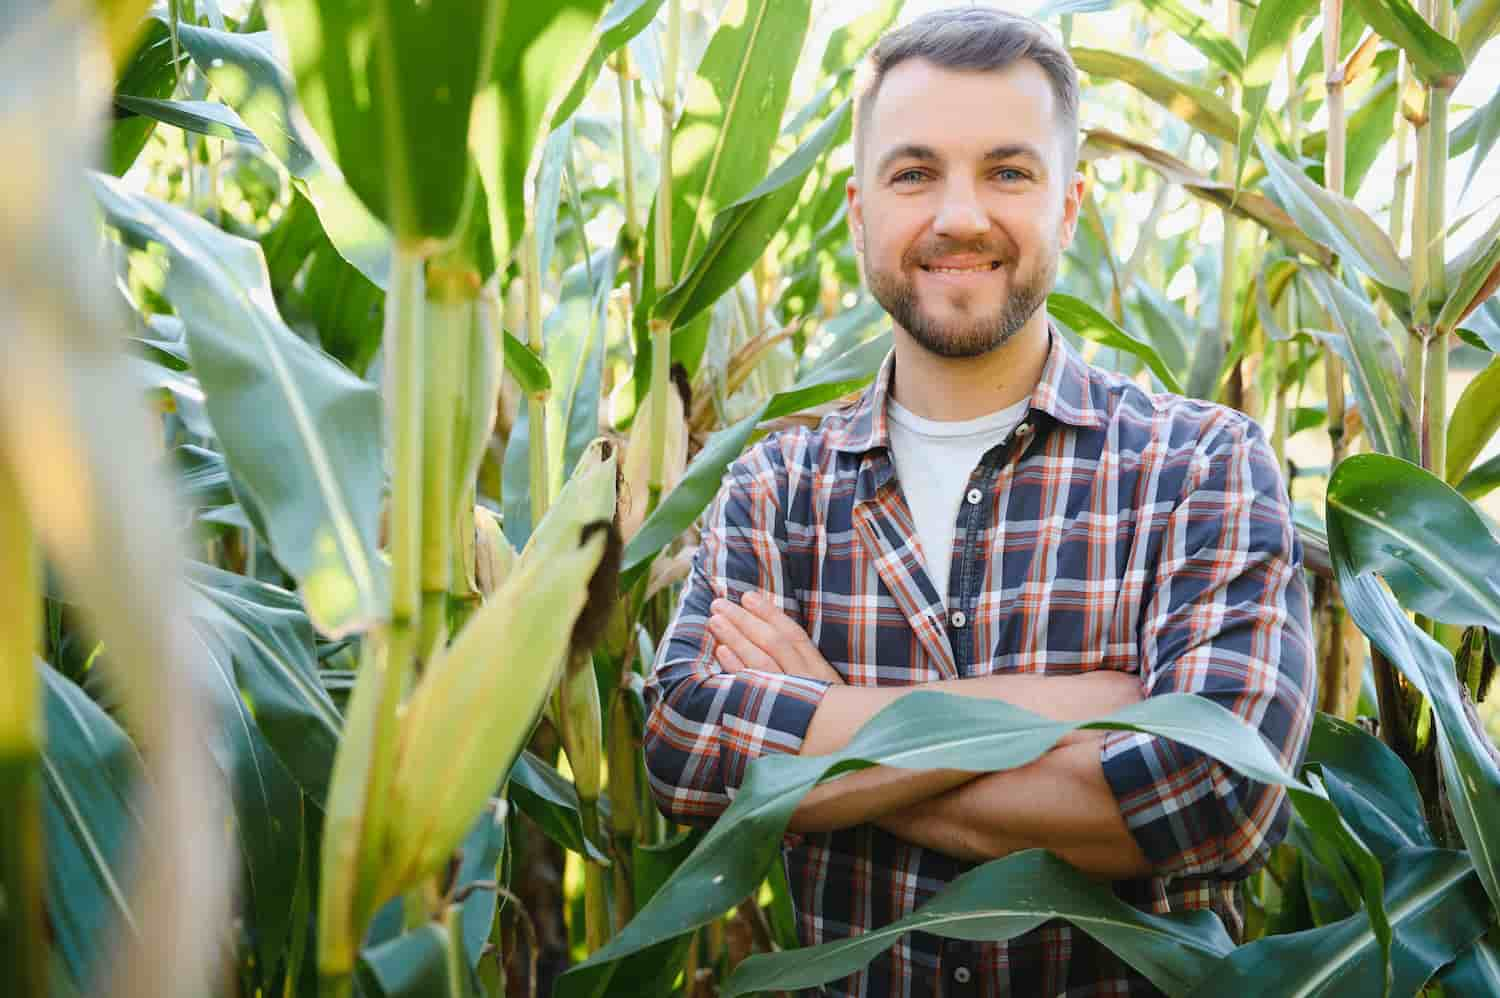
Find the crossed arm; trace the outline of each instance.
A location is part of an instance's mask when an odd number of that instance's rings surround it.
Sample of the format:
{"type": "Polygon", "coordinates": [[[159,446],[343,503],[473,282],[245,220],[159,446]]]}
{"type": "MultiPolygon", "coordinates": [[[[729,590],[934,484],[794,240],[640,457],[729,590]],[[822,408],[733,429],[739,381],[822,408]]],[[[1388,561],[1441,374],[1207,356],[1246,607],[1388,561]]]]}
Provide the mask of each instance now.
{"type": "MultiPolygon", "coordinates": [[[[1046,847],[1081,870],[1111,880],[1149,875],[1152,867],[1126,825],[1099,761],[1099,732],[1081,731],[1069,734],[1040,758],[1021,768],[978,776],[963,770],[911,770],[875,766],[820,785],[799,806],[789,827],[798,832],[826,831],[871,821],[902,839],[964,859],[988,860],[1030,847],[1046,847]]],[[[712,602],[708,628],[718,642],[715,657],[726,672],[755,671],[805,677],[831,683],[814,713],[800,749],[803,755],[824,755],[842,748],[863,724],[886,706],[917,688],[1001,700],[1056,720],[1086,720],[1143,699],[1138,677],[1108,671],[1075,676],[992,675],[902,688],[849,687],[821,655],[801,627],[780,612],[770,600],[750,592],[740,606],[723,598],[712,602]]]]}

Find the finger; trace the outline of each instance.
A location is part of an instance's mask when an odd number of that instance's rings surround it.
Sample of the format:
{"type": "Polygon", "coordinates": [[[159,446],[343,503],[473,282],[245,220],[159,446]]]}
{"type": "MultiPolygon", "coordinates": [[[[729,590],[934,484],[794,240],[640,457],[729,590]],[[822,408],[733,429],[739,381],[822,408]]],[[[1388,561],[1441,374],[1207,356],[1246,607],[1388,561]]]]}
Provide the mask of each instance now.
{"type": "Polygon", "coordinates": [[[783,672],[775,658],[748,637],[729,618],[715,613],[708,622],[709,631],[721,645],[729,648],[746,667],[760,671],[771,672],[783,672]]]}
{"type": "Polygon", "coordinates": [[[842,683],[844,679],[827,661],[800,624],[778,608],[772,597],[753,592],[745,594],[742,602],[757,618],[765,622],[773,631],[783,663],[788,653],[794,656],[797,663],[794,667],[798,673],[809,677],[842,683]]]}
{"type": "Polygon", "coordinates": [[[737,630],[767,653],[774,655],[778,650],[778,646],[784,638],[765,619],[751,612],[743,606],[726,599],[719,599],[711,603],[711,611],[727,620],[737,630]]]}
{"type": "Polygon", "coordinates": [[[731,647],[725,644],[719,644],[715,650],[715,658],[727,673],[738,673],[749,668],[740,657],[735,653],[731,647]]]}

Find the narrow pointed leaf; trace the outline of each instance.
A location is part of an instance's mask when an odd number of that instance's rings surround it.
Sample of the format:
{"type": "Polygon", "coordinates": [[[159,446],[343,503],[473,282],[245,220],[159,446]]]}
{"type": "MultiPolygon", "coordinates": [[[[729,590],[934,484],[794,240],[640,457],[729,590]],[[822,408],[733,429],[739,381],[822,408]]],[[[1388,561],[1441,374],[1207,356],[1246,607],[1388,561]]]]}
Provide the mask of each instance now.
{"type": "Polygon", "coordinates": [[[1177,0],[1139,0],[1140,4],[1153,15],[1156,22],[1164,25],[1226,72],[1240,78],[1246,66],[1246,59],[1235,43],[1216,29],[1206,13],[1189,7],[1177,0]]]}
{"type": "Polygon", "coordinates": [[[1457,39],[1459,47],[1466,60],[1474,58],[1480,48],[1500,30],[1500,0],[1463,0],[1458,9],[1459,30],[1457,39]]]}
{"type": "Polygon", "coordinates": [[[1377,33],[1399,46],[1406,54],[1417,74],[1428,84],[1449,88],[1455,85],[1466,69],[1464,55],[1455,43],[1433,28],[1421,14],[1406,0],[1354,0],[1354,7],[1377,33]]]}
{"type": "MultiPolygon", "coordinates": [[[[1377,942],[1364,912],[1358,912],[1343,921],[1315,929],[1266,937],[1235,950],[1192,991],[1194,998],[1251,994],[1268,998],[1321,995],[1379,995],[1385,992],[1385,974],[1377,942]]],[[[1468,946],[1483,932],[1488,908],[1465,854],[1443,850],[1413,850],[1398,857],[1391,867],[1385,904],[1397,936],[1392,952],[1392,995],[1415,995],[1436,970],[1468,946]]]]}
{"type": "MultiPolygon", "coordinates": [[[[136,98],[163,99],[170,97],[177,84],[177,74],[174,68],[172,40],[165,19],[151,16],[141,25],[133,49],[119,66],[120,72],[115,82],[114,93],[116,97],[123,95],[136,98]]],[[[114,123],[107,136],[108,149],[106,163],[110,174],[121,176],[130,168],[151,136],[156,120],[150,117],[132,115],[114,123]]]]}
{"type": "Polygon", "coordinates": [[[1263,0],[1255,9],[1246,45],[1245,68],[1242,78],[1244,89],[1242,116],[1236,142],[1235,187],[1239,185],[1262,118],[1272,82],[1280,70],[1287,50],[1291,45],[1306,18],[1317,9],[1316,0],[1263,0]]]}
{"type": "Polygon", "coordinates": [[[343,719],[319,680],[313,630],[297,596],[275,587],[203,564],[192,564],[189,583],[196,598],[189,607],[194,627],[226,649],[232,657],[233,678],[261,735],[304,792],[319,806],[323,806],[343,719]]]}
{"type": "Polygon", "coordinates": [[[663,0],[614,0],[597,25],[594,41],[587,60],[553,114],[554,128],[569,119],[581,105],[596,81],[605,61],[650,24],[662,5],[663,0]]]}
{"type": "Polygon", "coordinates": [[[384,613],[383,581],[375,555],[382,473],[379,439],[380,403],[374,387],[358,379],[290,331],[276,313],[260,248],[181,210],[129,192],[113,178],[96,177],[95,192],[111,225],[165,246],[171,259],[166,295],[185,322],[194,369],[206,392],[210,417],[236,482],[245,486],[238,499],[281,563],[298,581],[310,616],[331,637],[361,630],[384,613]]]}
{"type": "Polygon", "coordinates": [[[1445,994],[1456,996],[1476,996],[1500,994],[1500,946],[1485,939],[1480,939],[1465,953],[1439,975],[1438,980],[1444,987],[1445,994]]]}
{"type": "Polygon", "coordinates": [[[1435,329],[1443,332],[1450,331],[1500,288],[1500,217],[1497,217],[1485,233],[1457,258],[1448,264],[1446,279],[1449,293],[1434,324],[1435,329]]]}
{"type": "Polygon", "coordinates": [[[790,389],[774,396],[752,414],[714,435],[693,460],[675,489],[663,499],[628,543],[623,556],[621,589],[629,589],[664,546],[679,536],[702,513],[720,488],[724,469],[740,455],[761,420],[777,418],[836,399],[870,382],[890,348],[889,336],[867,341],[810,373],[790,389]]]}
{"type": "Polygon", "coordinates": [[[934,898],[907,917],[837,942],[749,958],[739,966],[721,992],[725,996],[810,987],[855,973],[908,932],[921,931],[949,938],[990,941],[1011,939],[1055,918],[1063,918],[1101,943],[1171,996],[1185,993],[1235,946],[1221,923],[1212,912],[1196,911],[1167,916],[1144,913],[1120,900],[1106,884],[1095,881],[1047,851],[1032,849],[986,864],[955,879],[934,898]]]}
{"type": "Polygon", "coordinates": [[[1428,472],[1383,455],[1366,454],[1347,459],[1335,471],[1328,488],[1329,546],[1344,601],[1359,628],[1432,704],[1438,755],[1452,811],[1477,873],[1492,901],[1500,904],[1500,764],[1486,735],[1469,722],[1451,654],[1414,626],[1371,573],[1380,572],[1412,609],[1448,621],[1466,619],[1494,627],[1496,545],[1468,503],[1428,472]],[[1393,494],[1402,495],[1405,505],[1384,506],[1393,494]]]}
{"type": "Polygon", "coordinates": [[[1469,169],[1462,187],[1460,197],[1466,195],[1476,176],[1480,174],[1481,168],[1500,136],[1500,89],[1484,105],[1473,112],[1465,122],[1465,126],[1474,131],[1473,153],[1469,169]]]}
{"type": "Polygon", "coordinates": [[[1151,345],[1130,335],[1097,310],[1080,299],[1056,291],[1047,298],[1048,313],[1080,336],[1110,348],[1128,352],[1145,362],[1167,391],[1180,394],[1182,389],[1175,376],[1151,345]]]}
{"type": "Polygon", "coordinates": [[[552,129],[546,125],[559,120],[549,117],[555,101],[562,101],[596,51],[595,28],[606,0],[557,0],[547,3],[504,3],[490,75],[476,99],[472,145],[487,197],[490,231],[496,264],[503,266],[520,243],[527,219],[527,205],[534,193],[528,188],[540,146],[552,129]]]}
{"type": "Polygon", "coordinates": [[[507,331],[502,333],[505,366],[516,379],[518,383],[526,393],[538,395],[545,394],[551,390],[551,378],[546,366],[530,347],[519,340],[507,331]]]}
{"type": "Polygon", "coordinates": [[[1233,109],[1224,99],[1213,92],[1165,74],[1145,61],[1113,51],[1075,47],[1070,52],[1079,70],[1101,79],[1117,80],[1129,84],[1179,118],[1207,135],[1228,142],[1236,141],[1240,123],[1233,109]]]}
{"type": "Polygon", "coordinates": [[[1466,385],[1448,420],[1445,479],[1455,485],[1467,475],[1474,460],[1482,451],[1500,426],[1500,358],[1495,358],[1466,385]]]}
{"type": "Polygon", "coordinates": [[[1403,293],[1409,292],[1410,279],[1406,268],[1385,230],[1351,201],[1314,183],[1297,167],[1281,156],[1274,148],[1263,142],[1259,146],[1261,158],[1267,166],[1269,177],[1288,213],[1310,237],[1329,246],[1379,284],[1403,293]]]}
{"type": "Polygon", "coordinates": [[[731,805],[667,884],[607,946],[560,979],[557,993],[564,998],[603,995],[618,961],[637,961],[643,949],[716,917],[755,889],[779,852],[782,835],[798,803],[821,779],[870,765],[893,765],[908,768],[956,767],[980,772],[1009,769],[1026,764],[1052,747],[1067,732],[1084,727],[1138,730],[1169,738],[1205,752],[1253,779],[1311,793],[1308,788],[1282,771],[1261,736],[1232,713],[1206,698],[1182,693],[1154,697],[1088,724],[1054,722],[1001,701],[985,701],[923,691],[911,694],[880,712],[840,751],[824,756],[771,755],[755,760],[731,805]]]}
{"type": "Polygon", "coordinates": [[[1405,382],[1401,360],[1384,326],[1371,308],[1348,288],[1321,271],[1308,270],[1306,276],[1340,335],[1319,337],[1329,343],[1348,363],[1364,424],[1374,445],[1381,452],[1414,461],[1419,460],[1420,454],[1414,415],[1415,406],[1405,382]]]}
{"type": "Polygon", "coordinates": [[[1421,799],[1409,769],[1385,743],[1354,725],[1322,712],[1316,715],[1305,763],[1321,767],[1331,800],[1382,862],[1389,862],[1405,849],[1437,847],[1427,826],[1421,799]],[[1355,796],[1363,806],[1355,807],[1355,796]]]}
{"type": "Polygon", "coordinates": [[[115,106],[155,121],[165,123],[199,134],[235,140],[253,149],[264,149],[263,144],[227,105],[212,101],[160,100],[117,95],[114,100],[115,106]]]}
{"type": "Polygon", "coordinates": [[[812,168],[827,151],[831,141],[846,123],[851,108],[845,101],[785,160],[777,166],[756,188],[718,213],[702,254],[691,262],[691,269],[656,303],[656,314],[675,325],[687,323],[711,305],[745,275],[765,251],[774,235],[780,230],[796,204],[805,181],[812,168]]]}
{"type": "Polygon", "coordinates": [[[523,751],[510,771],[508,792],[511,800],[518,809],[532,819],[547,836],[562,847],[599,862],[608,862],[608,857],[584,834],[576,790],[557,770],[527,751],[523,751]]]}
{"type": "Polygon", "coordinates": [[[238,34],[182,23],[178,28],[182,44],[219,96],[236,111],[244,124],[288,171],[316,211],[319,222],[340,254],[373,283],[384,288],[390,268],[390,233],[384,223],[361,201],[306,120],[290,70],[283,64],[269,32],[238,34]]]}
{"type": "Polygon", "coordinates": [[[133,876],[127,859],[144,826],[134,798],[141,786],[142,768],[136,750],[121,728],[79,688],[50,667],[40,664],[43,673],[46,746],[43,756],[43,817],[48,869],[47,914],[59,952],[82,992],[92,993],[101,927],[108,926],[111,933],[137,933],[141,926],[127,899],[133,876]]]}

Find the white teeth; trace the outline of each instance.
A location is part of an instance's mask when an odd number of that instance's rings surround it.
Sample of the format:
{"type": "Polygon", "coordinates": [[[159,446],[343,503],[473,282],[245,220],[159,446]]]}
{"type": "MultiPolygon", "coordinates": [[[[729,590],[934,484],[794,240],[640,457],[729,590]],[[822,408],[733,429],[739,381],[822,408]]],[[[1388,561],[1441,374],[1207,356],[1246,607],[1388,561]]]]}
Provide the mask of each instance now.
{"type": "Polygon", "coordinates": [[[962,268],[948,267],[927,267],[926,269],[934,273],[958,274],[986,272],[996,269],[996,265],[990,264],[978,266],[962,268]]]}

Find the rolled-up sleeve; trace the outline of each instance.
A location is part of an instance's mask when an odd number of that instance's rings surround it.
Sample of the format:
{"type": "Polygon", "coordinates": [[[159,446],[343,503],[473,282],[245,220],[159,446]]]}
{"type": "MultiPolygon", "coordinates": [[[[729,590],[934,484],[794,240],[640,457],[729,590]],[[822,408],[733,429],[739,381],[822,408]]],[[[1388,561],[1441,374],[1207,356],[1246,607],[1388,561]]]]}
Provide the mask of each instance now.
{"type": "MultiPolygon", "coordinates": [[[[1279,465],[1257,424],[1238,416],[1197,450],[1179,501],[1166,520],[1155,591],[1145,610],[1141,631],[1142,676],[1147,695],[1194,693],[1215,701],[1257,729],[1288,771],[1295,772],[1305,753],[1310,734],[1316,683],[1312,633],[1300,542],[1295,535],[1279,465]]],[[[1158,876],[1246,877],[1261,867],[1287,830],[1291,807],[1284,788],[1253,782],[1205,754],[1165,738],[1116,730],[1101,740],[1101,764],[1127,825],[1158,876]]]]}
{"type": "Polygon", "coordinates": [[[677,611],[659,645],[656,663],[645,687],[649,713],[643,742],[651,789],[661,811],[678,823],[707,824],[728,808],[750,761],[768,753],[798,753],[810,722],[829,684],[816,679],[751,671],[727,674],[715,660],[716,643],[706,626],[715,597],[737,600],[751,589],[774,596],[784,613],[801,618],[786,560],[786,533],[783,516],[787,474],[774,436],[752,448],[726,472],[720,491],[703,517],[700,544],[677,611]]]}

